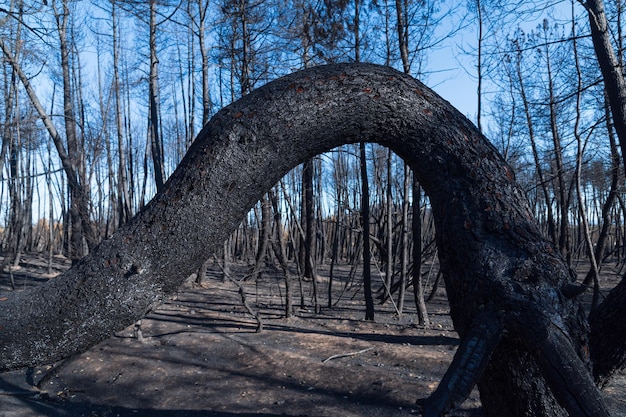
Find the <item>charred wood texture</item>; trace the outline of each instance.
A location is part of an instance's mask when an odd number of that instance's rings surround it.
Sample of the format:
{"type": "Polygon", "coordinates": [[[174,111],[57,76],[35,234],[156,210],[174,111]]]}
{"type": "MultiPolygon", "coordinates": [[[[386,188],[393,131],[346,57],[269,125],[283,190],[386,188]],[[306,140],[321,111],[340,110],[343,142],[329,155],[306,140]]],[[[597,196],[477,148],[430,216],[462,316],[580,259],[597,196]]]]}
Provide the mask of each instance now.
{"type": "Polygon", "coordinates": [[[616,372],[626,367],[626,328],[623,323],[626,316],[626,277],[623,277],[620,283],[610,292],[605,300],[590,316],[590,353],[593,365],[594,377],[598,385],[604,386],[616,372]]]}
{"type": "Polygon", "coordinates": [[[486,414],[496,416],[608,415],[590,372],[587,323],[571,286],[574,277],[554,246],[541,236],[524,194],[515,181],[513,172],[496,150],[462,114],[415,79],[388,68],[361,63],[312,68],[271,82],[222,110],[206,125],[165,187],[132,221],[61,277],[33,290],[12,293],[7,301],[0,301],[0,363],[3,370],[51,362],[85,350],[145,315],[215,252],[248,211],[287,171],[316,155],[340,145],[366,140],[388,146],[408,163],[430,197],[436,224],[438,248],[454,323],[462,342],[451,366],[434,395],[423,401],[424,415],[439,416],[457,406],[478,382],[486,414]]]}

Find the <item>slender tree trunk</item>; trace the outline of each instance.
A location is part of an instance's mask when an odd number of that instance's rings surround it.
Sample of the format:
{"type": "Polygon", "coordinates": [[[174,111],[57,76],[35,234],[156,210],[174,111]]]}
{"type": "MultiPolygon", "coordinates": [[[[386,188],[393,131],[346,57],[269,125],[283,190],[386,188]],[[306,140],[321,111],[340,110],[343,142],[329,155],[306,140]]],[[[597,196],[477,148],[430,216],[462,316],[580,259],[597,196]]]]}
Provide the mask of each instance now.
{"type": "Polygon", "coordinates": [[[426,306],[424,292],[424,287],[421,270],[422,268],[422,247],[421,196],[421,187],[418,180],[413,175],[412,186],[412,223],[413,245],[413,259],[412,282],[414,299],[418,318],[418,325],[426,327],[430,326],[430,322],[426,306]]]}
{"type": "MultiPolygon", "coordinates": [[[[17,80],[17,71],[13,68],[4,89],[5,107],[5,117],[3,125],[2,148],[0,152],[0,178],[3,174],[5,160],[8,154],[8,170],[9,176],[7,180],[9,200],[8,219],[8,227],[3,237],[5,240],[1,246],[7,249],[0,271],[6,266],[9,268],[10,283],[11,289],[15,290],[15,285],[12,270],[12,266],[19,262],[17,235],[16,231],[20,227],[19,223],[22,201],[19,192],[19,155],[21,146],[19,138],[20,132],[19,98],[17,80]]],[[[20,54],[21,32],[21,24],[18,24],[15,33],[16,38],[14,59],[18,61],[20,54]]]]}
{"type": "MultiPolygon", "coordinates": [[[[5,79],[4,94],[4,109],[5,113],[4,118],[4,123],[2,135],[2,146],[0,150],[0,176],[4,170],[4,166],[12,135],[12,125],[14,105],[14,100],[17,100],[18,82],[18,73],[15,68],[12,68],[11,72],[11,76],[5,79]]],[[[18,25],[15,31],[15,50],[13,60],[10,60],[11,63],[15,62],[14,67],[18,63],[21,41],[21,24],[18,25]]],[[[21,22],[22,18],[20,14],[18,22],[21,22]]],[[[3,51],[6,47],[3,44],[3,51]]]]}
{"type": "Polygon", "coordinates": [[[597,59],[603,76],[606,92],[608,96],[616,135],[618,137],[622,153],[623,161],[626,168],[626,81],[624,78],[624,70],[615,52],[611,42],[611,36],[609,26],[606,15],[603,0],[587,0],[584,4],[587,10],[589,18],[592,39],[597,59]]]}
{"type": "Polygon", "coordinates": [[[331,252],[331,261],[329,269],[329,277],[327,292],[327,297],[328,301],[327,305],[328,309],[332,309],[333,303],[334,270],[336,264],[337,264],[339,256],[339,251],[340,229],[342,227],[341,218],[341,200],[338,199],[336,202],[337,206],[335,217],[336,217],[334,226],[335,226],[333,237],[331,252]]]}
{"type": "Polygon", "coordinates": [[[363,270],[364,292],[366,308],[365,315],[365,320],[373,321],[375,313],[372,291],[371,272],[370,234],[369,219],[370,219],[369,200],[369,185],[365,143],[361,142],[359,145],[360,157],[361,189],[361,227],[363,239],[363,270]]]}
{"type": "Polygon", "coordinates": [[[119,54],[117,16],[116,0],[112,0],[111,5],[112,37],[113,59],[113,83],[115,102],[115,122],[116,124],[118,168],[117,173],[117,195],[118,199],[117,203],[118,215],[118,227],[126,223],[132,216],[132,209],[129,189],[130,187],[127,174],[126,149],[124,142],[124,135],[122,101],[123,100],[120,81],[119,70],[120,65],[119,60],[119,54]]]}
{"type": "MultiPolygon", "coordinates": [[[[412,222],[413,252],[413,276],[412,280],[414,299],[417,308],[418,318],[420,325],[428,325],[429,320],[427,314],[421,279],[421,229],[420,200],[421,188],[418,179],[413,177],[413,192],[418,192],[417,195],[413,194],[413,218],[412,222]],[[417,209],[417,218],[415,217],[417,209]]],[[[405,0],[403,4],[401,0],[396,0],[397,31],[401,60],[403,64],[403,70],[405,74],[410,74],[408,23],[408,2],[405,0]]],[[[403,218],[405,221],[403,228],[403,264],[408,258],[408,242],[405,242],[405,230],[408,235],[408,207],[406,207],[406,213],[403,207],[403,218]]],[[[404,287],[406,280],[406,267],[401,278],[404,287]]],[[[479,114],[480,116],[480,65],[479,67],[479,114]]],[[[406,205],[408,203],[408,194],[406,191],[404,197],[406,205]]],[[[482,32],[482,20],[481,22],[481,34],[482,32]]],[[[404,290],[401,286],[402,290],[402,294],[404,294],[404,290]]],[[[480,118],[478,124],[480,129],[480,118]]],[[[402,311],[401,306],[398,311],[402,311]]]]}
{"type": "Polygon", "coordinates": [[[404,72],[408,74],[410,71],[410,66],[408,44],[408,31],[406,27],[405,17],[406,7],[406,3],[404,8],[403,5],[402,0],[395,0],[396,11],[397,25],[397,32],[400,50],[400,54],[404,72]]]}
{"type": "Polygon", "coordinates": [[[360,0],[354,0],[354,11],[353,28],[354,38],[355,58],[355,62],[361,62],[361,52],[360,29],[360,0]]]}
{"type": "Polygon", "coordinates": [[[393,152],[389,148],[387,155],[387,167],[386,210],[385,235],[384,237],[386,245],[386,259],[385,280],[387,289],[391,289],[393,285],[394,262],[393,245],[393,222],[394,214],[392,188],[393,181],[392,170],[392,158],[393,152]]]}
{"type": "MultiPolygon", "coordinates": [[[[400,278],[399,283],[398,305],[397,306],[398,314],[401,318],[404,306],[404,300],[406,292],[406,285],[407,281],[410,252],[409,225],[409,211],[410,207],[409,192],[411,189],[411,174],[409,166],[405,163],[404,168],[403,194],[402,215],[402,228],[401,237],[402,245],[400,278]]],[[[421,239],[421,237],[413,236],[413,240],[421,239]]]]}
{"type": "Polygon", "coordinates": [[[626,311],[626,278],[622,277],[620,283],[613,289],[602,303],[590,314],[590,323],[591,331],[589,344],[591,359],[593,363],[593,372],[596,383],[602,387],[606,385],[614,375],[626,366],[626,331],[622,328],[626,311]]]}
{"type": "Polygon", "coordinates": [[[291,318],[293,315],[293,296],[292,279],[288,264],[285,247],[283,226],[281,216],[281,212],[278,200],[277,193],[272,190],[269,194],[274,212],[275,232],[275,246],[274,251],[276,254],[284,274],[285,290],[285,314],[286,318],[291,318]]]}
{"type": "Polygon", "coordinates": [[[305,278],[315,279],[315,266],[313,265],[314,255],[313,256],[315,243],[314,239],[315,235],[315,222],[313,196],[313,174],[314,168],[312,159],[303,164],[302,175],[302,205],[301,209],[302,217],[301,224],[304,230],[304,239],[301,246],[303,253],[302,264],[305,278]]]}
{"type": "Polygon", "coordinates": [[[546,21],[544,21],[545,47],[545,51],[548,81],[549,104],[550,124],[551,133],[554,149],[554,156],[556,185],[558,198],[559,218],[560,224],[558,236],[558,246],[564,258],[571,264],[571,244],[568,215],[569,215],[569,196],[567,183],[565,179],[565,170],[563,160],[563,152],[557,117],[556,100],[550,55],[547,34],[548,29],[546,21]]]}
{"type": "Polygon", "coordinates": [[[186,83],[187,99],[185,107],[188,112],[185,119],[185,131],[186,135],[185,140],[185,150],[188,149],[196,135],[195,131],[196,107],[196,78],[195,74],[196,62],[196,51],[194,39],[195,34],[192,13],[192,2],[190,1],[187,6],[190,22],[188,34],[187,51],[187,72],[188,76],[181,80],[181,84],[183,86],[186,78],[186,83]]]}
{"type": "Polygon", "coordinates": [[[594,290],[591,309],[595,309],[598,305],[599,291],[599,268],[590,229],[585,201],[583,197],[582,180],[582,175],[583,155],[586,145],[583,141],[580,131],[580,124],[582,117],[582,112],[581,105],[583,81],[578,52],[578,46],[576,38],[576,25],[574,19],[574,3],[572,3],[572,31],[574,59],[577,77],[576,94],[576,118],[574,128],[574,135],[577,145],[576,162],[575,183],[578,202],[578,208],[581,225],[587,250],[587,255],[591,265],[591,270],[594,277],[594,290]]]}
{"type": "MultiPolygon", "coordinates": [[[[21,117],[19,107],[20,106],[19,97],[16,97],[13,122],[14,128],[10,131],[8,152],[9,158],[9,172],[8,185],[10,202],[9,207],[7,246],[10,255],[6,257],[4,263],[9,264],[9,268],[15,267],[19,266],[23,243],[22,236],[23,230],[25,226],[24,219],[25,202],[23,198],[24,182],[23,177],[21,172],[23,155],[22,154],[21,117]]],[[[10,269],[9,272],[11,276],[11,288],[15,290],[12,271],[10,269]]]]}
{"type": "Polygon", "coordinates": [[[514,42],[517,49],[516,69],[516,73],[520,88],[520,93],[524,110],[525,118],[534,161],[540,187],[542,191],[545,202],[545,209],[547,213],[548,235],[552,241],[556,244],[558,240],[555,221],[552,207],[551,198],[547,185],[548,181],[545,177],[541,163],[537,147],[533,121],[530,109],[530,105],[526,95],[525,84],[523,80],[523,75],[521,67],[521,49],[518,42],[514,42]]]}
{"type": "Polygon", "coordinates": [[[52,263],[55,246],[54,244],[56,224],[54,220],[54,197],[51,174],[52,158],[51,145],[49,141],[47,144],[47,154],[48,158],[47,165],[47,171],[45,176],[46,184],[48,191],[48,227],[48,255],[47,272],[49,275],[52,271],[52,263]]]}
{"type": "MultiPolygon", "coordinates": [[[[593,313],[590,318],[591,332],[590,347],[592,360],[594,361],[594,377],[601,385],[605,384],[616,371],[623,368],[626,363],[626,331],[618,323],[626,314],[626,304],[623,300],[626,295],[626,279],[622,278],[621,283],[611,291],[607,297],[593,313]]],[[[611,111],[614,129],[620,144],[623,162],[626,167],[626,81],[624,77],[623,67],[613,49],[609,27],[605,12],[603,0],[587,0],[585,4],[588,12],[593,43],[597,59],[602,73],[611,111]]]]}
{"type": "Polygon", "coordinates": [[[64,122],[69,162],[73,168],[74,179],[68,181],[70,188],[70,212],[72,228],[72,232],[69,257],[74,263],[84,256],[83,239],[87,239],[90,249],[95,245],[95,233],[90,225],[89,192],[88,185],[84,173],[84,154],[78,138],[76,127],[77,118],[74,111],[74,103],[70,69],[70,48],[67,37],[68,23],[70,14],[67,0],[63,0],[62,5],[63,10],[58,12],[54,3],[60,46],[61,65],[63,84],[64,122]]]}
{"type": "Polygon", "coordinates": [[[149,37],[150,60],[149,85],[149,108],[150,114],[149,119],[150,147],[152,158],[154,172],[154,176],[157,192],[162,191],[165,181],[163,147],[161,135],[160,123],[158,66],[157,49],[157,23],[156,19],[157,13],[157,0],[149,0],[150,10],[149,37]]]}
{"type": "Polygon", "coordinates": [[[138,158],[134,150],[133,131],[131,127],[131,108],[129,71],[127,70],[122,72],[122,76],[124,80],[124,86],[126,106],[122,106],[125,110],[126,114],[124,118],[126,121],[125,126],[125,130],[127,141],[127,147],[126,147],[128,166],[128,176],[129,206],[132,214],[138,207],[143,207],[143,200],[139,201],[137,185],[137,170],[138,158]]]}
{"type": "Polygon", "coordinates": [[[255,263],[251,275],[251,279],[255,281],[259,278],[259,274],[265,266],[268,253],[268,249],[270,244],[271,226],[271,213],[272,203],[270,198],[267,195],[262,197],[260,202],[261,208],[261,217],[259,227],[259,231],[258,246],[255,259],[255,263]]]}
{"type": "MultiPolygon", "coordinates": [[[[294,248],[294,252],[297,253],[297,249],[295,249],[297,245],[294,235],[300,236],[300,243],[306,240],[304,231],[301,224],[295,216],[296,211],[295,210],[285,186],[284,185],[281,179],[281,188],[283,192],[286,202],[290,210],[294,215],[292,221],[296,229],[296,233],[291,233],[289,234],[292,241],[292,245],[294,248]]],[[[301,262],[296,261],[296,265],[298,269],[299,283],[300,283],[301,307],[304,308],[304,295],[302,287],[303,272],[301,268],[301,262]]],[[[314,308],[316,312],[319,312],[320,307],[317,303],[319,298],[314,297],[315,304],[314,308]]],[[[314,279],[313,290],[315,296],[317,288],[314,279]]],[[[312,263],[312,260],[307,261],[312,263]]]]}
{"type": "Polygon", "coordinates": [[[328,297],[328,309],[332,308],[333,302],[333,297],[332,293],[334,280],[334,270],[335,266],[342,257],[343,249],[345,246],[345,238],[346,234],[343,232],[344,224],[344,216],[343,212],[348,199],[345,195],[345,187],[347,171],[343,148],[334,155],[337,155],[333,162],[333,172],[336,196],[335,232],[333,237],[331,262],[329,272],[328,297]]]}
{"type": "Polygon", "coordinates": [[[482,94],[483,72],[482,63],[483,35],[483,15],[482,4],[480,0],[475,0],[477,11],[478,21],[478,25],[477,66],[477,113],[476,117],[478,130],[482,131],[482,94]]]}
{"type": "Polygon", "coordinates": [[[315,262],[315,249],[316,245],[315,232],[315,220],[313,188],[313,175],[314,167],[313,160],[309,160],[303,164],[302,177],[302,205],[301,209],[302,217],[302,224],[304,231],[304,236],[302,236],[301,247],[303,274],[304,278],[311,280],[313,290],[314,308],[317,313],[320,313],[319,292],[315,262]]]}
{"type": "MultiPolygon", "coordinates": [[[[610,171],[611,181],[610,188],[606,199],[602,207],[601,213],[602,225],[595,246],[595,257],[598,263],[598,269],[602,264],[613,223],[611,220],[611,213],[617,197],[620,177],[621,177],[620,162],[620,157],[611,120],[608,100],[605,93],[605,109],[606,121],[611,153],[611,167],[610,171]]],[[[596,272],[591,268],[583,282],[584,285],[590,285],[596,278],[596,272]]]]}
{"type": "Polygon", "coordinates": [[[209,58],[206,43],[205,28],[208,5],[208,0],[205,5],[205,0],[197,0],[199,16],[198,25],[198,39],[201,56],[202,76],[202,125],[204,126],[208,121],[210,116],[212,104],[209,86],[209,58]]]}
{"type": "Polygon", "coordinates": [[[248,28],[248,21],[247,0],[239,0],[239,11],[238,9],[241,24],[242,48],[241,71],[240,77],[241,81],[241,92],[242,96],[249,93],[252,89],[251,77],[251,71],[250,67],[251,63],[251,41],[250,32],[248,28]]]}

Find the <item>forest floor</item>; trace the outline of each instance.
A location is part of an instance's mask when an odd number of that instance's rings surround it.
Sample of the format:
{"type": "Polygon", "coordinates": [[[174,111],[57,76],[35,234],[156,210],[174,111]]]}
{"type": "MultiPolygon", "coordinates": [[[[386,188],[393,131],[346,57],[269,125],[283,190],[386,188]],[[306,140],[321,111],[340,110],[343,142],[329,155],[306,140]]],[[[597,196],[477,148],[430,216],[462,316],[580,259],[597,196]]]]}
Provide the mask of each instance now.
{"type": "MultiPolygon", "coordinates": [[[[188,280],[173,297],[140,322],[143,340],[139,340],[131,326],[82,354],[54,366],[10,372],[0,374],[0,417],[58,416],[63,417],[200,417],[273,417],[277,416],[340,417],[400,417],[418,413],[415,400],[429,395],[436,387],[456,351],[458,340],[449,317],[445,291],[442,287],[428,304],[431,326],[427,328],[417,327],[415,309],[408,294],[404,314],[399,319],[391,302],[376,306],[376,322],[365,322],[361,284],[348,281],[349,266],[338,268],[333,298],[340,301],[331,309],[325,308],[317,315],[312,311],[311,282],[302,283],[306,307],[300,308],[300,290],[296,282],[295,318],[284,319],[284,285],[276,272],[266,274],[257,282],[243,282],[248,303],[262,317],[263,331],[256,334],[256,321],[244,307],[236,285],[229,281],[223,282],[218,268],[211,268],[203,287],[188,280]]],[[[68,266],[61,258],[57,258],[52,272],[46,271],[46,259],[29,255],[13,273],[16,288],[23,288],[49,280],[68,266]]],[[[615,416],[626,416],[626,375],[621,374],[603,392],[615,416]]],[[[454,416],[482,416],[478,394],[475,390],[454,416]]],[[[323,277],[320,283],[322,306],[327,307],[327,282],[323,277]]],[[[9,291],[9,275],[0,276],[0,294],[9,291]]],[[[244,277],[246,268],[233,268],[232,278],[244,277]]],[[[328,277],[327,267],[320,267],[320,276],[328,277]]],[[[605,279],[608,289],[616,280],[605,279]]]]}

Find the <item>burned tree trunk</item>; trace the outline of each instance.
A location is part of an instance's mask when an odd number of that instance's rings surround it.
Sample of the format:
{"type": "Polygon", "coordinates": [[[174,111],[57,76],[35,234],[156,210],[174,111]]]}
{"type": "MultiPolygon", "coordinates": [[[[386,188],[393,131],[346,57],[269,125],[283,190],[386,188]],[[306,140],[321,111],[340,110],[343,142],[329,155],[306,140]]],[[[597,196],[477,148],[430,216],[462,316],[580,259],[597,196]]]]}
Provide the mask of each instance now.
{"type": "Polygon", "coordinates": [[[0,303],[0,365],[3,370],[54,361],[84,350],[144,316],[218,248],[248,210],[290,169],[322,152],[342,144],[366,140],[388,146],[409,164],[431,200],[437,232],[437,244],[454,323],[462,341],[454,360],[436,392],[422,403],[424,415],[436,417],[457,406],[478,382],[486,414],[502,416],[556,415],[605,416],[609,414],[589,372],[587,323],[575,296],[578,292],[572,274],[554,246],[542,238],[523,193],[515,181],[511,169],[492,146],[465,117],[415,79],[388,68],[363,64],[349,64],[308,69],[270,83],[220,111],[204,128],[165,187],[135,218],[62,276],[36,289],[15,293],[0,303]]]}
{"type": "Polygon", "coordinates": [[[615,373],[626,366],[626,330],[623,324],[626,313],[626,277],[623,277],[619,284],[610,292],[602,304],[592,312],[590,319],[591,332],[590,337],[590,346],[594,375],[597,384],[601,386],[605,385],[615,373]]]}

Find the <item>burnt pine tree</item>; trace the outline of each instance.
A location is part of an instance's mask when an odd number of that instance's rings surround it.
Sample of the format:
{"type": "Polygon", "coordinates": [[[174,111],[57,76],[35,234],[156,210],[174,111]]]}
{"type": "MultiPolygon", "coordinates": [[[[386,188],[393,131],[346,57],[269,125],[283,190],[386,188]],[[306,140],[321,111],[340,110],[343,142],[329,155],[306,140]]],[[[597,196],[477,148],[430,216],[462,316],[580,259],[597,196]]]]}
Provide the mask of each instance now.
{"type": "MultiPolygon", "coordinates": [[[[623,322],[612,330],[613,338],[600,344],[588,343],[587,323],[576,295],[581,291],[572,284],[573,275],[555,246],[542,237],[528,203],[511,170],[496,150],[463,115],[412,77],[388,68],[365,64],[346,64],[308,69],[267,84],[217,113],[202,131],[161,192],[129,222],[63,275],[37,288],[12,293],[0,302],[0,371],[55,361],[85,350],[153,310],[169,294],[213,252],[217,251],[250,208],[289,170],[323,151],[365,139],[389,147],[409,164],[430,198],[437,231],[436,240],[455,326],[462,342],[438,389],[422,403],[424,416],[438,416],[460,404],[477,382],[487,416],[605,416],[609,414],[590,372],[591,358],[607,358],[625,329],[623,322]]],[[[595,314],[612,314],[600,308],[595,314]]]]}
{"type": "MultiPolygon", "coordinates": [[[[611,41],[611,33],[604,6],[603,0],[587,0],[582,3],[588,12],[592,41],[605,86],[605,92],[610,109],[614,132],[620,144],[624,166],[626,167],[626,81],[624,74],[623,63],[619,60],[611,41]]],[[[597,381],[601,384],[605,383],[616,370],[626,365],[626,332],[622,331],[614,334],[610,329],[621,321],[626,313],[626,304],[623,300],[626,295],[626,276],[611,292],[603,303],[593,311],[590,319],[592,331],[591,345],[593,349],[592,353],[601,351],[603,355],[592,356],[595,362],[594,375],[597,381]],[[613,345],[612,349],[606,348],[613,345]]]]}

